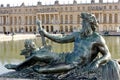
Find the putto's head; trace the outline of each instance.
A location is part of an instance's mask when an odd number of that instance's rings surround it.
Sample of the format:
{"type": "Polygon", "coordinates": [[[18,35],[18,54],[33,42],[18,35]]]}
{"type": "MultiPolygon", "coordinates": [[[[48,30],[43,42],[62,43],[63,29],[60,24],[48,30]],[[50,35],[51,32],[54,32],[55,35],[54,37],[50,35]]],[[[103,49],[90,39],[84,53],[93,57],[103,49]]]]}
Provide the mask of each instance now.
{"type": "Polygon", "coordinates": [[[31,40],[26,39],[24,43],[24,47],[29,50],[33,49],[37,48],[36,47],[35,43],[31,40]]]}

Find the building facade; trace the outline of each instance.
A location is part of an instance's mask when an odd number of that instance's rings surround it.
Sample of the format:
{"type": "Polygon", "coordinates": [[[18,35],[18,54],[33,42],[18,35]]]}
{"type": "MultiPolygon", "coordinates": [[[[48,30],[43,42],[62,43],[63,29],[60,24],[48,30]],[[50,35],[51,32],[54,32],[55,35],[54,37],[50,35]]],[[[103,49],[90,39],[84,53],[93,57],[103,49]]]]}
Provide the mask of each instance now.
{"type": "Polygon", "coordinates": [[[9,4],[5,7],[1,3],[0,12],[0,32],[37,32],[36,20],[38,19],[42,21],[42,27],[46,29],[49,32],[55,32],[53,31],[60,32],[70,32],[78,30],[81,28],[81,24],[80,13],[83,12],[87,12],[95,14],[99,23],[99,26],[98,31],[108,31],[119,32],[120,30],[120,0],[118,2],[108,3],[103,3],[103,0],[99,0],[99,2],[97,3],[95,3],[95,0],[91,0],[91,3],[79,3],[78,5],[77,1],[73,0],[73,3],[71,4],[59,4],[59,2],[60,1],[56,0],[53,5],[42,5],[42,3],[40,2],[36,3],[38,4],[34,6],[27,6],[23,3],[19,6],[12,6],[12,8],[9,4]]]}

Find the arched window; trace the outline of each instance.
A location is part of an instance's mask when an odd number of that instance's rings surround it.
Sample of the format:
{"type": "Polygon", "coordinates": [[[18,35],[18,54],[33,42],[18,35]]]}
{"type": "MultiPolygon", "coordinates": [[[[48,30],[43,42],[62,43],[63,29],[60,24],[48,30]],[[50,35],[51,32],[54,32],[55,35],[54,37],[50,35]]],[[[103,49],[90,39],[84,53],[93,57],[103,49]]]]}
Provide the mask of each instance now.
{"type": "Polygon", "coordinates": [[[11,26],[10,28],[10,32],[13,32],[13,28],[11,26]]]}
{"type": "Polygon", "coordinates": [[[44,29],[44,26],[41,27],[44,29]]]}
{"type": "Polygon", "coordinates": [[[55,23],[52,21],[54,21],[53,14],[51,14],[50,17],[51,23],[55,23]]]}
{"type": "Polygon", "coordinates": [[[51,27],[51,31],[52,33],[54,29],[52,25],[51,27]]]}
{"type": "Polygon", "coordinates": [[[116,14],[114,15],[114,19],[115,21],[113,22],[118,23],[118,15],[116,14]]]}
{"type": "Polygon", "coordinates": [[[80,15],[78,15],[77,18],[77,23],[80,24],[80,15]]]}
{"type": "Polygon", "coordinates": [[[30,32],[32,32],[32,26],[30,26],[30,32]]]}
{"type": "Polygon", "coordinates": [[[60,31],[63,32],[63,26],[60,26],[60,31]]]}
{"type": "Polygon", "coordinates": [[[30,19],[29,23],[31,26],[32,22],[32,16],[30,16],[29,21],[30,19]]]}
{"type": "Polygon", "coordinates": [[[5,26],[6,22],[6,16],[3,16],[3,23],[5,26]]]}
{"type": "Polygon", "coordinates": [[[27,33],[28,31],[28,29],[26,25],[25,30],[27,33]]]}
{"type": "Polygon", "coordinates": [[[103,31],[108,31],[107,26],[105,24],[103,27],[103,31]]]}
{"type": "Polygon", "coordinates": [[[70,32],[73,32],[73,28],[74,27],[70,26],[70,32]]]}
{"type": "Polygon", "coordinates": [[[68,22],[68,15],[65,15],[65,24],[69,23],[68,22]]]}
{"type": "Polygon", "coordinates": [[[6,27],[4,25],[3,30],[4,34],[6,31],[6,27]]]}
{"type": "Polygon", "coordinates": [[[68,26],[65,26],[65,32],[68,32],[68,26]]]}
{"type": "Polygon", "coordinates": [[[107,18],[105,13],[103,16],[103,23],[106,23],[107,22],[107,18]]]}
{"type": "Polygon", "coordinates": [[[29,17],[25,16],[25,25],[27,25],[28,18],[29,17]]]}
{"type": "Polygon", "coordinates": [[[17,32],[17,29],[15,25],[15,32],[17,32]]]}
{"type": "Polygon", "coordinates": [[[109,9],[112,9],[112,6],[109,6],[109,9]]]}
{"type": "Polygon", "coordinates": [[[45,21],[44,22],[45,18],[43,14],[42,16],[42,22],[44,25],[45,21]]]}
{"type": "Polygon", "coordinates": [[[49,21],[49,15],[46,15],[46,22],[48,25],[49,21]]]}
{"type": "Polygon", "coordinates": [[[109,23],[112,23],[112,14],[109,14],[109,23]]]}
{"type": "Polygon", "coordinates": [[[36,26],[34,26],[33,31],[36,32],[36,26]]]}
{"type": "Polygon", "coordinates": [[[34,24],[36,24],[36,16],[34,16],[34,24]]]}
{"type": "Polygon", "coordinates": [[[74,16],[70,15],[70,24],[74,23],[73,22],[73,17],[74,16]]]}
{"type": "Polygon", "coordinates": [[[12,25],[12,21],[13,23],[12,18],[12,17],[10,17],[10,25],[12,25]]]}
{"type": "Polygon", "coordinates": [[[68,9],[66,6],[65,8],[66,12],[68,9]]]}
{"type": "Polygon", "coordinates": [[[19,19],[18,24],[21,25],[21,16],[19,16],[19,19]]]}
{"type": "Polygon", "coordinates": [[[62,24],[63,22],[63,15],[61,15],[60,20],[62,24]]]}
{"type": "Polygon", "coordinates": [[[17,23],[17,19],[18,18],[14,17],[14,22],[15,26],[17,23]]]}
{"type": "Polygon", "coordinates": [[[49,32],[49,26],[46,26],[46,31],[49,32]]]}

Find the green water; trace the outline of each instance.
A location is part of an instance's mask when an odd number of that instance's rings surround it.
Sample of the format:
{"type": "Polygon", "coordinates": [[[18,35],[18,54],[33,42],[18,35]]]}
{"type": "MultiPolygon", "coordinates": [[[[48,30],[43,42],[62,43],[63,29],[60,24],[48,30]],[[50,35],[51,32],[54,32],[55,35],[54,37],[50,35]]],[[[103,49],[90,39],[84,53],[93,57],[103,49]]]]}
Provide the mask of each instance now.
{"type": "MultiPolygon", "coordinates": [[[[21,51],[24,47],[24,40],[19,40],[21,41],[12,41],[4,42],[0,42],[0,74],[10,71],[6,69],[5,70],[4,65],[10,63],[14,64],[18,64],[23,61],[24,61],[24,57],[19,55],[21,54],[20,53],[21,51]]],[[[112,56],[112,58],[116,59],[120,58],[120,37],[115,37],[117,36],[110,37],[110,36],[108,37],[104,37],[106,41],[107,44],[112,56]]],[[[73,48],[73,43],[65,44],[58,44],[53,42],[49,40],[45,41],[49,44],[51,44],[53,48],[53,51],[58,53],[61,52],[70,52],[73,48]]],[[[34,39],[34,41],[37,45],[39,48],[41,45],[41,40],[39,36],[38,38],[34,39]]]]}

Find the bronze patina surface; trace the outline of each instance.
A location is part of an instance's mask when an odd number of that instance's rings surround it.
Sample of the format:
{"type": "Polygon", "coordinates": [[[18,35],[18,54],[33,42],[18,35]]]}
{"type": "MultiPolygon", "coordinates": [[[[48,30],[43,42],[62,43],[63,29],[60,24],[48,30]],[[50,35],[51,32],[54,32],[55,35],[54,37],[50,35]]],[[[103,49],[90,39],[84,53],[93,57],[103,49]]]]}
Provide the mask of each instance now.
{"type": "Polygon", "coordinates": [[[120,80],[120,67],[117,61],[111,59],[111,56],[108,48],[103,37],[98,33],[96,32],[96,28],[99,26],[95,16],[93,14],[87,13],[81,13],[82,23],[82,28],[81,30],[77,32],[73,32],[72,34],[67,35],[63,35],[51,34],[42,29],[40,21],[37,21],[37,24],[39,28],[39,32],[42,38],[43,46],[44,47],[38,48],[36,47],[34,42],[31,41],[31,43],[28,39],[25,44],[25,49],[20,53],[23,55],[25,55],[26,59],[24,62],[18,65],[7,64],[5,67],[9,69],[15,69],[17,73],[13,75],[18,77],[18,76],[20,72],[22,76],[23,75],[23,73],[25,78],[27,78],[32,75],[34,76],[32,78],[36,79],[49,80],[120,80]],[[51,46],[46,45],[44,36],[45,37],[47,37],[49,39],[58,43],[67,43],[74,42],[74,49],[69,53],[63,53],[57,54],[52,52],[51,50],[51,46]],[[24,75],[28,75],[29,76],[26,76],[24,75]],[[26,44],[27,42],[29,43],[27,44],[26,44]]]}

